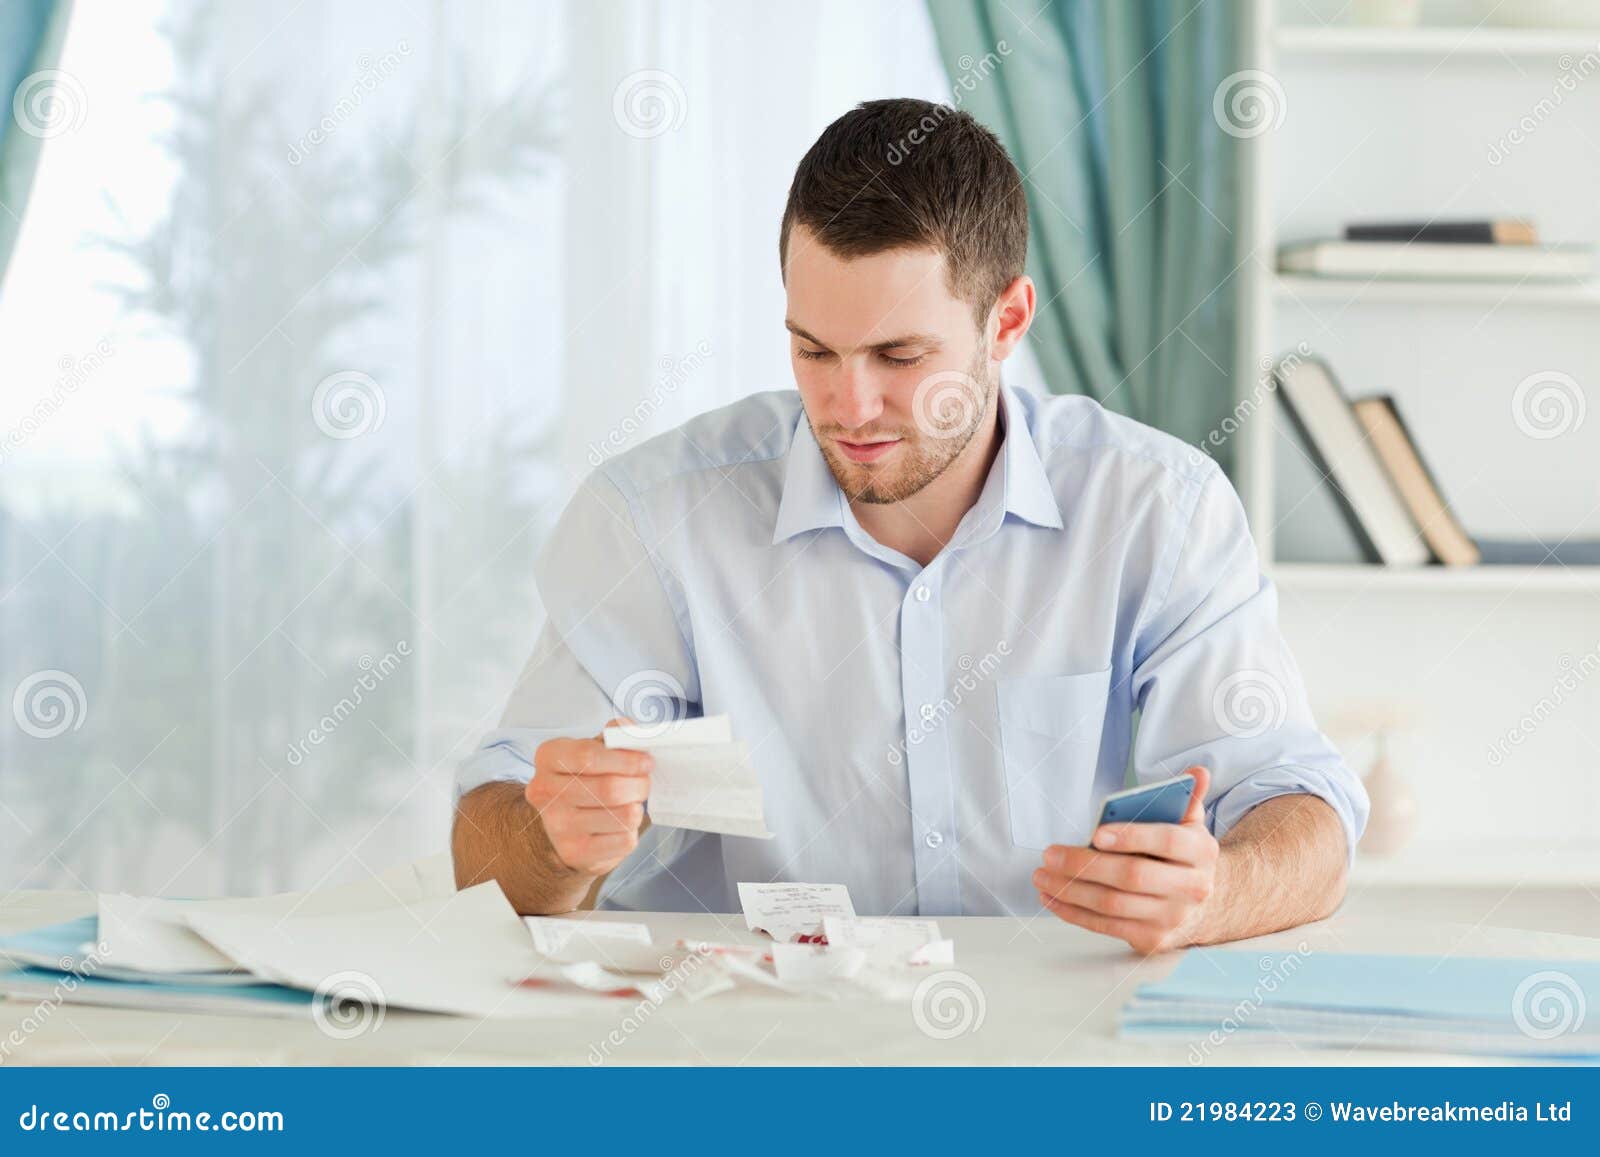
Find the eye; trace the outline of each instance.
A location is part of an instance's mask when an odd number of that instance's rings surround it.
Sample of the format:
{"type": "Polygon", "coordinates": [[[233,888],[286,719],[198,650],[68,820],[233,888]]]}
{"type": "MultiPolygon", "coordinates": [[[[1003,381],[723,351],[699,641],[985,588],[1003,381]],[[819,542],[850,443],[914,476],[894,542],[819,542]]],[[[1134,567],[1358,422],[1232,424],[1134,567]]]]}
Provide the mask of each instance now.
{"type": "Polygon", "coordinates": [[[918,365],[926,359],[926,353],[907,358],[900,358],[891,356],[886,353],[881,355],[884,361],[894,366],[901,367],[909,367],[918,365]]]}
{"type": "Polygon", "coordinates": [[[813,350],[797,346],[795,350],[797,356],[803,359],[810,360],[820,360],[827,356],[827,351],[813,350]]]}

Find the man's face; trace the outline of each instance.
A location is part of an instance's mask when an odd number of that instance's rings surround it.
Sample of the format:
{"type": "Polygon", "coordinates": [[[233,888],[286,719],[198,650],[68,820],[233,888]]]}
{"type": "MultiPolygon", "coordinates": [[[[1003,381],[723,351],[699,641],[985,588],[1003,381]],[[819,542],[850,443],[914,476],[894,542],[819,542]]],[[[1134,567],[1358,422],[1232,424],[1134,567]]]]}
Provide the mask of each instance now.
{"type": "Polygon", "coordinates": [[[960,454],[989,415],[994,394],[988,345],[974,320],[971,304],[954,296],[948,288],[943,254],[928,250],[897,250],[845,260],[830,252],[808,231],[796,226],[789,239],[785,270],[792,363],[799,392],[823,455],[842,490],[854,500],[890,504],[912,496],[940,475],[960,454]]]}

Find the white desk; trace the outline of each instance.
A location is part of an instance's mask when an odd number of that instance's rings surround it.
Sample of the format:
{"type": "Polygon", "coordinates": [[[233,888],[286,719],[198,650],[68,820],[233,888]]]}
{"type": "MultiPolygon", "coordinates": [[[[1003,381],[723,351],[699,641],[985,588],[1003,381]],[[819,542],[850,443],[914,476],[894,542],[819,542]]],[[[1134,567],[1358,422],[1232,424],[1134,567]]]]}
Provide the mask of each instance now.
{"type": "MultiPolygon", "coordinates": [[[[39,1024],[7,1062],[29,1064],[561,1064],[588,1065],[602,1045],[613,1064],[1175,1064],[1190,1064],[1188,1046],[1122,1041],[1114,1037],[1116,1010],[1136,985],[1164,974],[1178,957],[1139,960],[1119,944],[1042,916],[1038,919],[942,918],[939,925],[956,943],[956,968],[973,978],[983,994],[984,1018],[978,1030],[950,1039],[934,1039],[916,1028],[909,1005],[855,999],[833,1001],[744,989],[695,1004],[676,1000],[651,1008],[632,1032],[626,1021],[640,1006],[637,1000],[597,997],[580,1001],[576,1015],[546,1021],[461,1019],[388,1010],[379,1029],[350,1040],[331,1040],[309,1021],[171,1014],[60,1005],[41,1015],[33,1002],[0,1002],[0,1039],[32,1017],[39,1024]],[[614,1029],[623,1042],[604,1046],[614,1029]]],[[[1304,939],[1313,950],[1474,954],[1600,960],[1600,938],[1346,915],[1290,932],[1242,943],[1247,948],[1290,950],[1304,939]]],[[[1209,1063],[1222,1065],[1474,1063],[1468,1058],[1371,1050],[1312,1050],[1232,1039],[1211,1050],[1209,1063]]],[[[93,898],[80,893],[28,892],[0,904],[0,931],[14,931],[92,912],[93,898]]],[[[594,919],[638,919],[650,924],[658,943],[681,936],[758,942],[737,916],[603,914],[594,919]]]]}

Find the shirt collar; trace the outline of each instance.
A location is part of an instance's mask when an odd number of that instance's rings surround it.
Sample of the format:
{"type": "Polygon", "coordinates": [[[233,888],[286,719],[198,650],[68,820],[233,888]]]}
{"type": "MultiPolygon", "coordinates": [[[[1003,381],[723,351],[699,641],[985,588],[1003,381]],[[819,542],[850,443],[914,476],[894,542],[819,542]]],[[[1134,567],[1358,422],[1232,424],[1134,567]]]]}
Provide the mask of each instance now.
{"type": "MultiPolygon", "coordinates": [[[[1028,424],[1026,407],[1003,382],[1000,391],[1000,406],[1004,425],[1003,444],[974,512],[988,503],[998,480],[1003,498],[1003,513],[1009,513],[1038,526],[1060,529],[1063,525],[1059,506],[1028,424]]],[[[844,497],[821,452],[802,405],[789,453],[783,489],[772,539],[774,545],[806,530],[844,525],[844,497]]]]}

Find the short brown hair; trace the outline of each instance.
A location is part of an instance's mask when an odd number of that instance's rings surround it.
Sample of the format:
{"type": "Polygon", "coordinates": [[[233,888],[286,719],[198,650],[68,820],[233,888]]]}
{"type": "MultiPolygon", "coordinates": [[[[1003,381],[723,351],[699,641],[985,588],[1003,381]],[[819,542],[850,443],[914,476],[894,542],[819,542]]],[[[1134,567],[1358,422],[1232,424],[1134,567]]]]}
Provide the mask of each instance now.
{"type": "Polygon", "coordinates": [[[1020,174],[997,136],[964,111],[926,101],[903,98],[864,102],[829,125],[802,158],[789,192],[780,232],[780,270],[785,259],[793,226],[804,225],[828,250],[846,259],[901,248],[930,248],[945,254],[950,292],[971,303],[981,326],[1002,290],[1024,271],[1028,237],[1027,205],[1020,174]]]}

